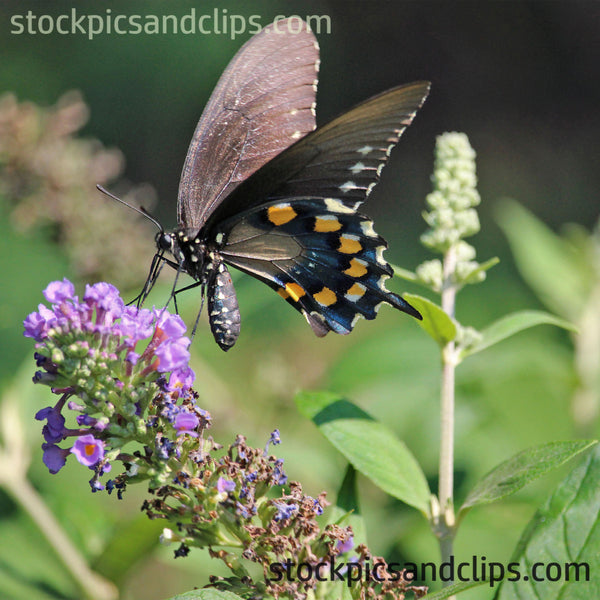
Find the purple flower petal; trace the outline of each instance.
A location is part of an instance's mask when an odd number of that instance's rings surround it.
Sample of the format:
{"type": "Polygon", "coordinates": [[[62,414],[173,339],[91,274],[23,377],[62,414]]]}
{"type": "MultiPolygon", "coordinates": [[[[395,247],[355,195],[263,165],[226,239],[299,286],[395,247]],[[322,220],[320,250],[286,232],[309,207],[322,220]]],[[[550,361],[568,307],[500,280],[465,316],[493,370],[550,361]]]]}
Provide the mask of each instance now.
{"type": "Polygon", "coordinates": [[[127,353],[125,360],[129,363],[133,365],[136,365],[140,357],[140,354],[133,351],[131,351],[127,353]]]}
{"type": "Polygon", "coordinates": [[[33,338],[37,341],[41,341],[45,335],[47,328],[47,321],[43,318],[39,312],[31,312],[23,322],[24,328],[24,336],[33,338]]]}
{"type": "Polygon", "coordinates": [[[71,451],[82,465],[92,467],[104,457],[104,442],[97,440],[89,433],[78,438],[71,449],[71,451]]]}
{"type": "Polygon", "coordinates": [[[166,372],[186,367],[191,355],[187,349],[191,341],[186,338],[180,338],[176,340],[167,340],[161,343],[155,351],[155,355],[159,358],[159,364],[157,368],[158,372],[166,372]]]}
{"type": "Polygon", "coordinates": [[[131,347],[138,341],[152,336],[154,332],[154,316],[153,312],[147,309],[138,309],[133,306],[127,306],[124,310],[121,316],[121,321],[117,327],[120,334],[124,337],[130,340],[131,347]]]}
{"type": "Polygon", "coordinates": [[[38,308],[38,312],[31,313],[24,321],[24,337],[33,337],[36,341],[40,341],[46,337],[48,329],[52,327],[57,320],[55,313],[42,304],[39,304],[38,308]]]}
{"type": "Polygon", "coordinates": [[[90,286],[86,284],[86,289],[84,295],[85,302],[89,305],[94,305],[106,311],[110,311],[114,314],[117,313],[120,315],[124,308],[124,304],[116,287],[111,284],[104,282],[100,282],[90,286]]]}
{"type": "Polygon", "coordinates": [[[166,334],[168,338],[178,338],[184,335],[186,328],[185,324],[179,315],[173,315],[162,309],[157,312],[157,327],[161,329],[166,334]]]}
{"type": "Polygon", "coordinates": [[[278,521],[285,520],[290,518],[297,512],[299,508],[297,504],[292,503],[288,505],[283,503],[274,501],[273,504],[277,509],[277,513],[274,515],[273,520],[278,521]]]}
{"type": "Polygon", "coordinates": [[[280,433],[278,429],[275,429],[271,434],[269,439],[265,447],[264,453],[265,457],[268,453],[269,446],[270,444],[277,445],[281,443],[280,433]]]}
{"type": "Polygon", "coordinates": [[[62,403],[58,403],[60,404],[54,407],[47,407],[37,412],[35,416],[35,420],[47,420],[47,424],[43,427],[42,431],[44,438],[47,443],[55,443],[60,441],[66,437],[67,432],[64,426],[65,424],[65,418],[61,413],[62,403]]]}
{"type": "Polygon", "coordinates": [[[227,492],[231,492],[235,490],[236,485],[234,481],[228,480],[222,477],[219,477],[216,488],[219,493],[227,492]]]}
{"type": "Polygon", "coordinates": [[[346,553],[351,551],[354,547],[354,541],[353,536],[350,536],[345,542],[339,541],[338,542],[336,546],[336,547],[340,554],[346,553]]]}
{"type": "Polygon", "coordinates": [[[74,299],[74,287],[72,283],[65,278],[61,281],[57,281],[51,282],[46,288],[43,293],[46,299],[53,304],[59,304],[65,300],[69,300],[74,299]]]}
{"type": "Polygon", "coordinates": [[[186,433],[190,434],[197,435],[193,430],[198,426],[199,420],[197,416],[186,411],[182,411],[177,414],[173,424],[175,429],[177,430],[178,434],[186,433]]]}
{"type": "Polygon", "coordinates": [[[195,379],[195,372],[188,366],[182,368],[176,369],[171,372],[168,383],[166,387],[167,391],[174,392],[176,391],[187,390],[191,387],[195,379]]]}
{"type": "Polygon", "coordinates": [[[69,449],[62,449],[55,444],[45,443],[42,444],[43,454],[43,461],[51,473],[55,474],[65,465],[67,456],[71,453],[69,449]]]}

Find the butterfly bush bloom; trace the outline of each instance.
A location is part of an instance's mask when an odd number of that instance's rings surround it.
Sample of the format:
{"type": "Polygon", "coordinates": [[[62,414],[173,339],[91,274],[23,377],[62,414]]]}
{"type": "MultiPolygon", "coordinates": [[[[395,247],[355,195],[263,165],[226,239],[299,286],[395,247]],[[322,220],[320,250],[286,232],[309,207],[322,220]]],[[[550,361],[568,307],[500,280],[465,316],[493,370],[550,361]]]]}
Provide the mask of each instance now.
{"type": "MultiPolygon", "coordinates": [[[[41,368],[34,377],[35,382],[47,384],[61,397],[55,405],[38,411],[36,419],[46,422],[42,430],[45,442],[43,460],[52,473],[59,472],[71,453],[80,464],[95,470],[92,489],[102,489],[97,482],[99,474],[106,472],[111,461],[120,455],[127,442],[153,438],[159,419],[174,433],[173,440],[179,435],[198,436],[196,429],[204,416],[192,401],[191,386],[195,375],[188,365],[190,340],[184,336],[185,326],[179,316],[170,314],[165,310],[152,310],[126,306],[115,287],[107,283],[87,285],[82,300],[77,296],[72,283],[65,279],[50,283],[43,292],[51,307],[41,305],[24,320],[24,335],[36,341],[36,363],[41,368]],[[75,413],[75,427],[68,427],[65,413],[75,413]],[[60,442],[72,440],[71,448],[61,448],[60,442]],[[176,389],[176,398],[171,392],[176,389]]],[[[167,457],[177,450],[175,445],[168,448],[167,457]]]]}
{"type": "MultiPolygon", "coordinates": [[[[57,474],[71,457],[94,472],[90,484],[93,492],[104,490],[121,498],[128,485],[146,481],[150,494],[141,507],[150,519],[160,518],[167,522],[160,539],[163,544],[176,544],[175,557],[186,557],[193,547],[212,549],[211,556],[221,559],[232,572],[232,578],[212,578],[210,585],[248,597],[265,596],[304,600],[311,589],[315,595],[320,580],[296,576],[296,565],[309,563],[315,568],[353,548],[365,566],[371,558],[364,544],[354,548],[353,529],[335,524],[322,526],[316,521],[328,504],[323,493],[317,499],[303,493],[300,483],[288,481],[281,459],[269,454],[269,446],[281,444],[279,429],[273,430],[264,448],[253,448],[241,435],[225,450],[204,433],[211,427],[211,415],[196,405],[197,393],[191,388],[195,377],[189,365],[189,342],[182,319],[163,310],[126,307],[116,288],[106,282],[87,286],[81,300],[69,280],[50,283],[44,292],[49,307],[42,304],[24,320],[25,335],[36,341],[34,382],[48,385],[58,397],[56,404],[38,410],[36,419],[43,422],[43,461],[51,473],[57,474]],[[269,568],[284,557],[292,557],[285,581],[272,580],[269,568]],[[264,574],[263,580],[253,581],[243,561],[259,563],[264,574]],[[101,483],[101,478],[112,470],[117,462],[123,466],[122,472],[101,483]],[[128,451],[129,443],[135,443],[136,451],[128,451]]],[[[400,600],[410,587],[407,581],[395,581],[392,587],[364,580],[347,582],[352,599],[400,600]]]]}

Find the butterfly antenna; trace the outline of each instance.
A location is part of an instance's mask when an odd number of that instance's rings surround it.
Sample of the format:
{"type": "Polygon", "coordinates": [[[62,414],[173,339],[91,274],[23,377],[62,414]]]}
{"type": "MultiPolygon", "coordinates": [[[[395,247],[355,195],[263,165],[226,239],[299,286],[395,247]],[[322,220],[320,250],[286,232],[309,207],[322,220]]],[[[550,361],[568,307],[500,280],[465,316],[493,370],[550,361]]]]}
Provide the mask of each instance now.
{"type": "Polygon", "coordinates": [[[158,228],[161,233],[164,232],[164,229],[157,219],[151,215],[142,207],[139,208],[132,205],[111,193],[102,186],[97,183],[96,188],[101,192],[112,199],[124,205],[130,209],[140,214],[149,220],[158,228]]]}
{"type": "MultiPolygon", "coordinates": [[[[153,258],[148,276],[140,293],[137,297],[132,300],[129,304],[136,304],[138,308],[143,304],[153,287],[164,265],[163,251],[159,250],[153,258]]],[[[152,222],[158,229],[160,233],[164,233],[164,229],[160,223],[142,207],[139,208],[132,205],[111,193],[102,186],[97,183],[96,188],[108,197],[122,204],[128,208],[140,214],[152,222]]]]}

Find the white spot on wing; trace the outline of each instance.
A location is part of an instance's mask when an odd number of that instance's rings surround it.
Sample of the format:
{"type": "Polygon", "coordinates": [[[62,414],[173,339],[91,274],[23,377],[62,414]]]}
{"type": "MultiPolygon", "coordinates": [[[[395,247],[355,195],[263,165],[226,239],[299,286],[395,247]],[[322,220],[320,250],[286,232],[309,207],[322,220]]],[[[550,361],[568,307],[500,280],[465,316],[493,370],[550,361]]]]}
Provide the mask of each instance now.
{"type": "Polygon", "coordinates": [[[366,191],[366,197],[371,193],[373,189],[376,185],[376,182],[374,182],[369,185],[366,191]]]}
{"type": "Polygon", "coordinates": [[[377,237],[378,234],[375,231],[373,227],[373,222],[371,221],[364,221],[362,222],[361,223],[361,229],[366,236],[369,237],[377,237]]]}
{"type": "Polygon", "coordinates": [[[361,154],[366,156],[367,155],[373,150],[373,147],[369,145],[365,145],[357,150],[357,152],[361,154]]]}
{"type": "Polygon", "coordinates": [[[357,209],[345,205],[344,203],[337,199],[333,198],[326,198],[324,201],[328,211],[336,213],[343,213],[347,214],[354,213],[357,209]]]}
{"type": "Polygon", "coordinates": [[[355,183],[351,181],[347,181],[339,187],[340,191],[346,193],[351,190],[358,189],[358,187],[355,183]]]}
{"type": "Polygon", "coordinates": [[[357,286],[362,290],[363,290],[361,294],[353,294],[347,293],[345,294],[345,298],[352,302],[356,303],[361,298],[364,296],[364,291],[365,293],[366,288],[365,286],[359,283],[357,283],[353,284],[357,286]]]}
{"type": "Polygon", "coordinates": [[[360,173],[361,172],[366,169],[366,167],[363,162],[358,161],[360,162],[355,163],[349,170],[354,174],[360,173]]]}
{"type": "Polygon", "coordinates": [[[360,313],[356,313],[351,323],[351,329],[353,329],[358,321],[360,319],[365,317],[360,313]]]}

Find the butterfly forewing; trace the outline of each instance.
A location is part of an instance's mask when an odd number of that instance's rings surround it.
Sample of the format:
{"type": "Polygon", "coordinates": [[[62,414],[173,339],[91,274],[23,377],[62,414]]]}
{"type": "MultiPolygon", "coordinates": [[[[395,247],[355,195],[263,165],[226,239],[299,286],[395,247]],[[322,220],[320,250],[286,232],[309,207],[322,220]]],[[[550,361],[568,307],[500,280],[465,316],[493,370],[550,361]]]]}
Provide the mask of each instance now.
{"type": "Polygon", "coordinates": [[[244,180],[278,154],[315,128],[315,105],[318,64],[318,46],[315,38],[304,23],[302,31],[291,33],[286,19],[267,27],[247,42],[237,53],[221,77],[200,119],[192,139],[181,176],[178,199],[178,222],[180,227],[199,229],[218,206],[244,180]]]}
{"type": "Polygon", "coordinates": [[[377,180],[391,149],[395,145],[425,99],[429,90],[428,82],[416,82],[389,90],[366,101],[309,134],[272,160],[247,180],[210,217],[209,225],[270,200],[309,196],[323,198],[336,198],[354,209],[365,199],[377,180]]]}

